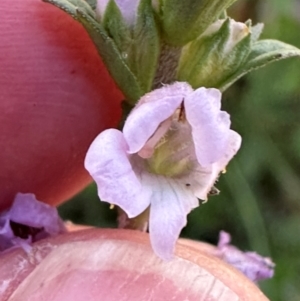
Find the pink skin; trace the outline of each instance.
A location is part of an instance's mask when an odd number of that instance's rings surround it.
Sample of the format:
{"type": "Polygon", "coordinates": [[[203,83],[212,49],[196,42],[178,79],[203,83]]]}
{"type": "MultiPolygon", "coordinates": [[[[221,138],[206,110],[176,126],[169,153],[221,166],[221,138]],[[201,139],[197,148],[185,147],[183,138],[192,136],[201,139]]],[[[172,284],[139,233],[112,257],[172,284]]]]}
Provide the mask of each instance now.
{"type": "Polygon", "coordinates": [[[85,300],[94,301],[99,300],[99,295],[103,301],[131,300],[183,300],[224,301],[245,300],[267,301],[267,299],[254,284],[236,270],[218,259],[208,254],[207,247],[197,242],[197,249],[178,243],[176,251],[176,257],[170,262],[162,261],[152,251],[147,234],[135,231],[123,230],[89,229],[63,235],[36,243],[31,253],[27,254],[21,250],[15,250],[0,257],[0,273],[5,284],[0,292],[0,299],[4,301],[51,300],[73,300],[78,301],[85,300]]]}
{"type": "Polygon", "coordinates": [[[117,89],[98,56],[92,43],[82,27],[70,17],[58,9],[39,0],[1,0],[0,19],[0,34],[1,38],[0,51],[0,155],[0,210],[9,206],[17,192],[28,192],[35,193],[37,198],[52,204],[57,204],[69,198],[87,185],[91,180],[83,166],[84,156],[91,142],[104,129],[117,126],[120,116],[120,102],[123,96],[117,89]]]}
{"type": "MultiPolygon", "coordinates": [[[[19,192],[28,192],[35,193],[37,198],[51,204],[58,204],[75,194],[91,180],[83,166],[84,157],[88,147],[97,134],[106,128],[116,126],[120,116],[119,106],[122,96],[111,80],[87,35],[81,27],[68,16],[56,8],[37,0],[1,0],[0,19],[0,33],[1,37],[0,52],[0,164],[0,211],[10,206],[15,194],[19,192]]],[[[27,254],[21,249],[12,250],[0,256],[0,300],[52,300],[99,300],[99,296],[107,296],[108,301],[121,300],[141,300],[140,296],[147,296],[142,300],[150,300],[150,296],[155,296],[154,300],[168,300],[170,293],[176,294],[178,300],[183,300],[188,296],[190,300],[195,300],[194,290],[187,290],[181,283],[182,275],[172,274],[175,263],[165,263],[154,257],[147,235],[135,232],[93,229],[82,232],[70,233],[45,240],[36,243],[32,253],[27,254]],[[85,262],[83,258],[96,258],[102,254],[110,263],[109,268],[91,261],[85,262]],[[125,253],[135,260],[122,266],[122,259],[125,253]],[[99,247],[108,246],[107,254],[99,252],[99,247]],[[50,277],[48,264],[53,267],[54,277],[50,277]],[[156,271],[148,263],[155,262],[156,271]],[[87,253],[92,256],[80,257],[87,253]],[[33,299],[32,290],[36,291],[33,299]],[[165,270],[165,264],[170,265],[165,270]],[[121,246],[123,251],[118,253],[121,246]]],[[[228,294],[234,293],[244,300],[267,300],[256,287],[241,274],[215,258],[188,247],[179,246],[176,254],[185,259],[178,259],[176,264],[179,269],[189,268],[189,272],[183,277],[188,277],[187,285],[198,278],[192,272],[193,268],[202,269],[208,273],[201,280],[210,282],[219,279],[227,289],[228,294]]],[[[213,285],[210,294],[220,295],[220,286],[213,285]]],[[[223,295],[223,300],[234,300],[223,295]]]]}

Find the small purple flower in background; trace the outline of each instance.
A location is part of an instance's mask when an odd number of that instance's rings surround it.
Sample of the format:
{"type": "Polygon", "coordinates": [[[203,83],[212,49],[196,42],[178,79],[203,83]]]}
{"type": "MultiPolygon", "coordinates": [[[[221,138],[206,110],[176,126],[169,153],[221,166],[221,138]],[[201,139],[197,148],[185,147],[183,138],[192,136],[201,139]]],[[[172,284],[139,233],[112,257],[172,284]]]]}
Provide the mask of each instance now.
{"type": "Polygon", "coordinates": [[[200,88],[194,91],[188,83],[177,82],[153,91],[143,96],[127,118],[122,132],[114,129],[110,129],[103,132],[94,140],[88,151],[85,161],[85,166],[96,182],[98,187],[98,194],[101,200],[120,206],[130,218],[137,216],[150,206],[149,229],[152,246],[157,255],[164,259],[170,259],[177,239],[181,230],[186,224],[186,216],[191,210],[199,205],[198,199],[206,200],[209,192],[220,174],[239,149],[241,142],[240,136],[230,129],[230,116],[225,112],[221,111],[221,92],[216,89],[200,88]]]}
{"type": "Polygon", "coordinates": [[[25,249],[26,250],[30,250],[30,245],[31,243],[47,237],[56,235],[66,231],[65,226],[59,216],[56,208],[36,200],[35,195],[28,193],[24,194],[22,193],[18,193],[15,198],[12,207],[8,210],[0,214],[0,252],[17,246],[25,249]]]}
{"type": "Polygon", "coordinates": [[[260,255],[254,252],[243,252],[234,246],[230,244],[231,239],[230,234],[223,231],[220,232],[219,242],[217,247],[218,249],[215,255],[236,268],[241,271],[244,275],[250,279],[255,282],[273,277],[274,273],[274,269],[275,265],[270,258],[260,256],[260,255]]]}

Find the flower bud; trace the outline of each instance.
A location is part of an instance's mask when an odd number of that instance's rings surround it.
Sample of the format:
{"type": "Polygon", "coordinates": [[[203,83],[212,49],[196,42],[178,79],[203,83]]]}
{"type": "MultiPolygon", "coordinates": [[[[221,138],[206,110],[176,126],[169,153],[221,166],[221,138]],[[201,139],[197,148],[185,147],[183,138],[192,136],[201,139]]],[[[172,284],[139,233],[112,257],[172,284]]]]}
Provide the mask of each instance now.
{"type": "Polygon", "coordinates": [[[249,27],[245,24],[229,19],[223,20],[219,20],[209,26],[205,32],[196,40],[190,43],[183,48],[179,64],[177,78],[181,81],[187,81],[195,88],[200,86],[211,87],[220,87],[222,83],[236,71],[246,59],[250,52],[251,48],[251,35],[249,27]]]}

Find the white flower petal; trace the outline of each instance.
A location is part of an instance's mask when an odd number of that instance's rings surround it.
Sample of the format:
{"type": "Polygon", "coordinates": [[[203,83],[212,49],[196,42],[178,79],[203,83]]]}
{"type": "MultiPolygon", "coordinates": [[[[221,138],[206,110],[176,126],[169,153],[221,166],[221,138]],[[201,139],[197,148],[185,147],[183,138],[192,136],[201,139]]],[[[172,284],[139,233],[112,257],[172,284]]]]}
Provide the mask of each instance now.
{"type": "Polygon", "coordinates": [[[150,195],[141,195],[142,190],[142,186],[135,174],[133,170],[127,154],[128,147],[121,131],[110,129],[101,133],[92,143],[87,153],[85,161],[85,167],[89,172],[97,184],[98,190],[98,194],[101,200],[120,206],[128,215],[130,217],[134,217],[144,211],[150,205],[150,195]]]}
{"type": "Polygon", "coordinates": [[[187,220],[186,216],[191,210],[199,205],[198,199],[194,196],[192,192],[186,189],[186,187],[176,180],[159,176],[149,174],[144,176],[142,183],[145,181],[152,186],[153,193],[151,199],[149,226],[151,244],[156,254],[163,259],[168,260],[172,258],[175,245],[181,231],[186,224],[187,220]]]}
{"type": "Polygon", "coordinates": [[[237,152],[239,150],[241,143],[241,136],[232,130],[230,130],[228,139],[226,143],[226,148],[221,159],[213,164],[208,166],[204,167],[200,165],[195,165],[193,169],[190,172],[190,173],[182,177],[181,181],[189,183],[189,187],[198,198],[203,200],[207,200],[207,196],[212,187],[215,183],[218,178],[220,173],[225,170],[226,167],[229,162],[237,152]]]}
{"type": "Polygon", "coordinates": [[[241,136],[236,132],[230,129],[228,137],[226,144],[226,147],[224,152],[222,156],[219,161],[214,164],[215,168],[221,171],[225,169],[225,168],[228,164],[232,158],[233,158],[240,148],[242,140],[241,136]]]}
{"type": "Polygon", "coordinates": [[[185,98],[184,104],[185,104],[186,117],[192,128],[192,134],[197,158],[199,163],[203,166],[207,166],[218,161],[223,156],[228,138],[230,129],[230,116],[225,112],[220,110],[221,91],[214,89],[199,88],[185,98]]]}

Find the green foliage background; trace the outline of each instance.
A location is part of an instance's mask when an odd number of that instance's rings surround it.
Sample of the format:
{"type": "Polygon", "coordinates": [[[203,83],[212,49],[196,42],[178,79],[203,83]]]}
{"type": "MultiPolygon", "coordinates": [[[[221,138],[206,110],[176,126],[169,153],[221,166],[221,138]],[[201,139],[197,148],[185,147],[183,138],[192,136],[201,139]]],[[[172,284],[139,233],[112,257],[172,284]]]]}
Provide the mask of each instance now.
{"type": "MultiPolygon", "coordinates": [[[[276,63],[246,76],[226,92],[223,97],[223,108],[232,115],[232,127],[243,136],[242,149],[228,167],[227,173],[221,177],[217,185],[221,192],[219,196],[211,197],[208,203],[194,210],[189,216],[188,226],[183,230],[182,235],[191,238],[216,243],[220,229],[228,231],[232,234],[234,244],[243,249],[254,250],[266,256],[271,256],[276,264],[275,278],[261,283],[261,287],[271,301],[300,301],[300,60],[295,58],[276,63]]],[[[237,20],[244,21],[249,17],[256,22],[265,22],[265,29],[262,38],[274,38],[294,45],[300,48],[300,0],[241,0],[234,5],[228,14],[237,20]]],[[[63,217],[77,223],[108,227],[116,227],[116,214],[107,204],[98,202],[95,186],[92,185],[73,199],[59,208],[60,212],[63,217]]]]}

